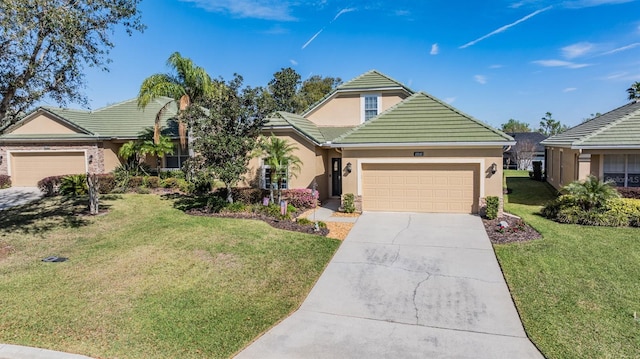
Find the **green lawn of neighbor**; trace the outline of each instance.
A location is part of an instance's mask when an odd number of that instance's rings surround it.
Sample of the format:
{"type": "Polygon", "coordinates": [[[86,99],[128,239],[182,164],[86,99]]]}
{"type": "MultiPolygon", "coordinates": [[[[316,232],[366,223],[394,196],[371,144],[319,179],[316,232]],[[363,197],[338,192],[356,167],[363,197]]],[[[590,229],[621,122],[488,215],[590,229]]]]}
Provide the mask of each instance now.
{"type": "Polygon", "coordinates": [[[173,201],[153,195],[122,195],[102,202],[109,208],[108,213],[95,217],[79,217],[72,214],[84,205],[58,199],[46,199],[21,208],[0,211],[0,343],[33,346],[103,358],[227,358],[298,307],[338,247],[339,241],[321,237],[274,229],[263,222],[190,216],[173,208],[173,201]],[[69,261],[61,263],[43,263],[41,259],[52,255],[68,257],[69,261]]]}
{"type": "Polygon", "coordinates": [[[640,358],[640,321],[633,318],[636,311],[640,319],[640,228],[619,228],[595,227],[561,224],[546,219],[538,215],[541,205],[554,197],[555,191],[548,184],[531,180],[526,171],[505,171],[506,183],[511,192],[505,200],[505,210],[521,217],[542,234],[543,238],[527,243],[518,243],[495,246],[495,250],[528,335],[547,358],[640,358]]]}

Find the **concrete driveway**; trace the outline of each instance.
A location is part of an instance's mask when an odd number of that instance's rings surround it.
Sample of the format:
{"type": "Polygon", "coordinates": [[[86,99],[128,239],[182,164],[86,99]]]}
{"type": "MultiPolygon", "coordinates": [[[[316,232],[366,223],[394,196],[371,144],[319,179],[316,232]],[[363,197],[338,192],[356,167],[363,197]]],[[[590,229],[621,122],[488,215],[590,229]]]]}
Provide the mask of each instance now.
{"type": "Polygon", "coordinates": [[[40,190],[36,187],[11,187],[6,189],[0,189],[0,210],[16,206],[22,205],[41,198],[42,194],[40,190]]]}
{"type": "Polygon", "coordinates": [[[472,215],[377,213],[365,213],[359,219],[299,310],[270,330],[240,353],[238,358],[543,358],[526,336],[480,218],[472,215]]]}

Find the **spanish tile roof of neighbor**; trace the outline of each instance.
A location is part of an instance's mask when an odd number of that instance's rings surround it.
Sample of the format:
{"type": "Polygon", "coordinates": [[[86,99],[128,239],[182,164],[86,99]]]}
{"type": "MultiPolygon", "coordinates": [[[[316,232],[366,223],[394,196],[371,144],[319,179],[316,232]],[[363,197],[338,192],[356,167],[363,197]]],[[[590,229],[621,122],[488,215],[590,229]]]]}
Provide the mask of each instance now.
{"type": "MultiPolygon", "coordinates": [[[[134,138],[138,136],[146,130],[154,126],[156,115],[160,109],[173,99],[162,97],[150,102],[144,110],[137,107],[137,99],[132,99],[92,111],[46,107],[41,107],[45,112],[49,112],[85,134],[63,135],[43,135],[47,138],[55,137],[60,139],[89,137],[134,138]]],[[[161,119],[161,125],[167,128],[162,133],[169,136],[177,137],[177,125],[174,121],[170,121],[178,112],[174,101],[168,105],[161,119]]],[[[11,139],[32,138],[38,138],[39,135],[20,135],[8,133],[0,137],[1,138],[11,139]]],[[[13,126],[20,126],[22,121],[28,121],[31,116],[37,113],[39,109],[24,118],[13,126]]],[[[6,130],[11,131],[12,127],[6,130]]]]}
{"type": "Polygon", "coordinates": [[[640,102],[636,102],[625,105],[571,128],[560,134],[551,137],[543,141],[542,144],[548,146],[569,147],[577,149],[586,148],[640,148],[640,102]]]}
{"type": "Polygon", "coordinates": [[[467,115],[423,92],[414,94],[381,114],[333,141],[337,144],[383,144],[396,143],[403,144],[414,143],[439,144],[454,143],[458,144],[501,143],[507,144],[514,141],[511,137],[467,115]]]}

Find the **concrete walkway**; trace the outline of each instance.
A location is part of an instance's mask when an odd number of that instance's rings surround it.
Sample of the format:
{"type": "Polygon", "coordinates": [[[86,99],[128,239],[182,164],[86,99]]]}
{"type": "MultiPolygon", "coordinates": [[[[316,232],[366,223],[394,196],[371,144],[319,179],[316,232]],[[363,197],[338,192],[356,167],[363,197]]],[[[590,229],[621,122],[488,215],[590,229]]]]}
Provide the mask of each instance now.
{"type": "Polygon", "coordinates": [[[237,358],[515,358],[544,358],[526,336],[480,218],[469,215],[378,213],[365,213],[359,219],[299,310],[270,330],[239,354],[237,358]]]}
{"type": "Polygon", "coordinates": [[[72,354],[37,348],[5,344],[0,344],[0,359],[92,359],[82,355],[72,354]]]}
{"type": "Polygon", "coordinates": [[[344,222],[355,223],[359,217],[339,217],[333,215],[338,211],[340,204],[340,200],[332,198],[324,201],[315,209],[306,213],[305,212],[305,217],[313,221],[334,222],[344,222]]]}
{"type": "Polygon", "coordinates": [[[6,189],[0,189],[0,210],[16,206],[22,205],[41,198],[42,194],[40,190],[36,187],[11,187],[6,189]]]}

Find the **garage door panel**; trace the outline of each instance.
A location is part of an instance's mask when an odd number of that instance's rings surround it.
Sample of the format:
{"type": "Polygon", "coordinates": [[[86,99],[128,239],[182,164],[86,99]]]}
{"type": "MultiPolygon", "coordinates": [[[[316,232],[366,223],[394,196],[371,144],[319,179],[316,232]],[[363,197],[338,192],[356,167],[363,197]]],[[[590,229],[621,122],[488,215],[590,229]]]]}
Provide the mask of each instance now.
{"type": "Polygon", "coordinates": [[[71,174],[80,174],[86,172],[86,162],[84,152],[61,152],[17,152],[11,154],[11,172],[12,182],[14,186],[36,186],[38,181],[46,177],[71,174]]]}
{"type": "Polygon", "coordinates": [[[363,210],[426,212],[439,212],[472,213],[477,212],[478,185],[475,180],[478,176],[478,166],[470,164],[364,164],[362,177],[363,183],[363,210]]]}

